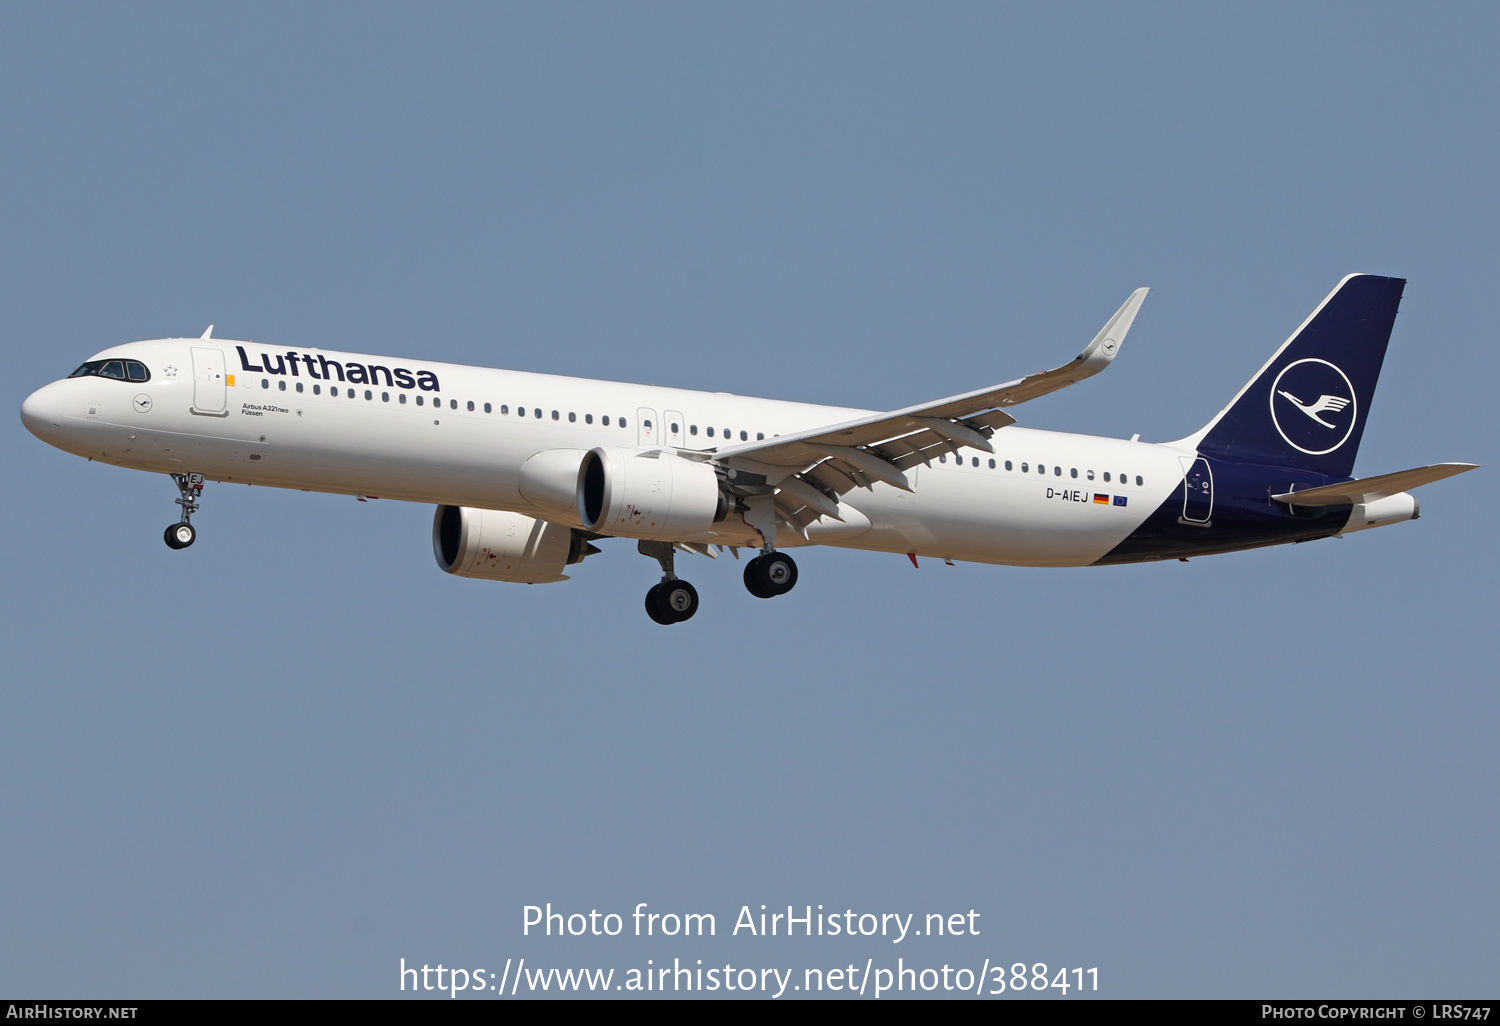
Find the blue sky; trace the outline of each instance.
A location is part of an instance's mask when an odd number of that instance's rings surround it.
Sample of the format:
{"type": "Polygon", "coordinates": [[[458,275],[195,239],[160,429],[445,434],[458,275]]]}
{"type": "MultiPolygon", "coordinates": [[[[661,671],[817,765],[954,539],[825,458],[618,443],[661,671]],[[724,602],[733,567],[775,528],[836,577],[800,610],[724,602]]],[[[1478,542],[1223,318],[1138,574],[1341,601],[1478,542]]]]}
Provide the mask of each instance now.
{"type": "MultiPolygon", "coordinates": [[[[662,631],[640,609],[654,566],[617,541],[560,585],[528,587],[449,579],[431,562],[428,507],[210,485],[193,549],[170,553],[159,538],[175,512],[171,483],[49,450],[15,422],[0,442],[7,472],[0,819],[0,990],[36,996],[393,996],[398,959],[498,968],[506,958],[623,968],[675,957],[803,967],[876,958],[1098,966],[1105,996],[1446,996],[1492,990],[1497,937],[1494,473],[1486,469],[1424,489],[1422,520],[1334,541],[1162,565],[1072,570],[909,564],[903,557],[811,549],[793,595],[766,603],[744,593],[733,561],[685,563],[705,602],[693,622],[662,631]],[[985,933],[908,950],[868,943],[523,939],[521,906],[549,902],[563,909],[714,911],[724,930],[744,903],[907,913],[980,910],[985,933]]],[[[1025,425],[1167,441],[1204,424],[1346,272],[1410,278],[1356,470],[1366,476],[1449,459],[1493,464],[1497,14],[1485,5],[1109,5],[11,5],[0,11],[0,328],[10,406],[104,347],[144,337],[216,335],[888,409],[1009,379],[1069,359],[1137,285],[1154,289],[1109,373],[1017,411],[1025,425]]]]}

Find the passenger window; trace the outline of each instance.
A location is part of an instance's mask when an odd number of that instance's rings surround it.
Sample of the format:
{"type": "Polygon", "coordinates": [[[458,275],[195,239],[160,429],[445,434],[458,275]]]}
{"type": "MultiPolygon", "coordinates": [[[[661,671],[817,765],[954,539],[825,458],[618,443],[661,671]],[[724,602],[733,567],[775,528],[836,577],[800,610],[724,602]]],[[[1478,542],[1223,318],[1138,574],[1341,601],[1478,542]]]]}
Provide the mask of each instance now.
{"type": "Polygon", "coordinates": [[[1054,476],[1060,477],[1062,474],[1062,467],[1059,465],[1053,468],[1054,472],[1054,476]]]}
{"type": "Polygon", "coordinates": [[[1029,471],[1029,465],[1025,462],[1021,462],[1021,472],[1025,473],[1029,471]]]}
{"type": "Polygon", "coordinates": [[[286,391],[286,380],[278,380],[278,386],[279,390],[286,391]]]}
{"type": "Polygon", "coordinates": [[[1008,471],[1012,470],[1013,466],[1012,461],[1008,460],[1004,462],[1004,468],[1008,471]]]}
{"type": "Polygon", "coordinates": [[[262,389],[269,389],[269,383],[268,379],[262,378],[262,389]]]}
{"type": "Polygon", "coordinates": [[[764,434],[758,431],[757,436],[757,440],[764,440],[764,434]]]}
{"type": "Polygon", "coordinates": [[[419,394],[415,398],[416,405],[421,406],[424,404],[424,397],[419,394]]]}
{"type": "Polygon", "coordinates": [[[1102,476],[1103,482],[1108,483],[1111,481],[1111,474],[1108,472],[1104,472],[1102,476]]]}
{"type": "Polygon", "coordinates": [[[295,387],[297,392],[301,394],[304,390],[304,385],[301,381],[297,382],[295,387]]]}
{"type": "Polygon", "coordinates": [[[946,455],[940,455],[938,458],[940,463],[946,464],[947,460],[946,455]]]}
{"type": "Polygon", "coordinates": [[[389,392],[382,392],[381,395],[382,402],[389,402],[389,392]]]}
{"type": "Polygon", "coordinates": [[[979,466],[979,457],[972,457],[972,466],[976,468],[979,466]]]}
{"type": "Polygon", "coordinates": [[[560,421],[560,416],[559,411],[553,410],[551,413],[551,419],[554,421],[560,421]]]}
{"type": "Polygon", "coordinates": [[[1095,479],[1095,473],[1091,469],[1086,471],[1086,479],[1091,481],[1095,479]]]}
{"type": "Polygon", "coordinates": [[[988,459],[988,465],[989,469],[996,469],[996,461],[993,459],[988,459]]]}
{"type": "Polygon", "coordinates": [[[364,394],[365,400],[371,400],[373,397],[371,390],[365,390],[364,394]]]}
{"type": "Polygon", "coordinates": [[[467,411],[471,412],[475,411],[475,403],[472,401],[467,401],[467,411]]]}
{"type": "Polygon", "coordinates": [[[1142,476],[1138,475],[1135,478],[1135,484],[1138,486],[1143,486],[1143,480],[1142,476]]]}
{"type": "MultiPolygon", "coordinates": [[[[398,400],[400,404],[405,404],[407,401],[407,394],[403,392],[398,394],[398,400]]],[[[314,386],[315,391],[317,386],[314,386]]]]}
{"type": "Polygon", "coordinates": [[[748,441],[748,432],[744,430],[740,430],[739,436],[741,441],[748,441]]]}
{"type": "MultiPolygon", "coordinates": [[[[321,394],[321,386],[317,384],[313,384],[313,394],[317,395],[321,394]]],[[[404,401],[404,395],[403,398],[404,401]]]]}
{"type": "Polygon", "coordinates": [[[695,423],[694,425],[690,425],[689,431],[690,435],[696,436],[698,433],[698,427],[695,423]]]}
{"type": "Polygon", "coordinates": [[[593,418],[592,414],[585,414],[585,424],[593,424],[593,418]]]}
{"type": "Polygon", "coordinates": [[[492,407],[490,403],[486,402],[483,407],[484,412],[488,414],[492,412],[492,407]]]}
{"type": "Polygon", "coordinates": [[[577,419],[576,413],[570,411],[568,418],[569,423],[576,423],[577,419]]]}
{"type": "Polygon", "coordinates": [[[627,427],[627,423],[625,418],[621,417],[622,418],[618,418],[618,426],[623,429],[627,427]]]}
{"type": "Polygon", "coordinates": [[[1079,476],[1077,468],[1071,468],[1070,472],[1070,476],[1076,480],[1079,476]]]}
{"type": "Polygon", "coordinates": [[[608,415],[604,415],[601,419],[602,426],[610,426],[610,418],[608,415]]]}
{"type": "Polygon", "coordinates": [[[643,425],[645,429],[650,430],[652,426],[652,422],[648,419],[643,421],[643,425]]]}
{"type": "Polygon", "coordinates": [[[533,408],[533,416],[537,419],[542,419],[543,415],[543,411],[538,408],[533,408]]]}
{"type": "Polygon", "coordinates": [[[1128,475],[1124,474],[1120,474],[1118,477],[1118,484],[1124,485],[1128,483],[1128,475]]]}
{"type": "Polygon", "coordinates": [[[729,439],[732,437],[732,433],[730,429],[722,429],[722,434],[725,439],[729,439]]]}
{"type": "Polygon", "coordinates": [[[508,415],[509,413],[508,404],[502,404],[500,408],[501,415],[508,415]]]}
{"type": "Polygon", "coordinates": [[[712,426],[706,428],[706,433],[708,437],[715,437],[715,430],[712,426]]]}

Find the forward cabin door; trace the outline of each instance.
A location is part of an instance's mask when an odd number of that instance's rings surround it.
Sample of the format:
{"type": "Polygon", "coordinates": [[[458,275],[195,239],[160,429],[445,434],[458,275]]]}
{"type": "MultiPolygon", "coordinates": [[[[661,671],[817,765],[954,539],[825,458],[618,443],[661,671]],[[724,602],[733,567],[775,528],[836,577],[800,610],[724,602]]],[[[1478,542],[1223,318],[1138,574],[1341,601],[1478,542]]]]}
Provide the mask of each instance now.
{"type": "Polygon", "coordinates": [[[192,347],[192,356],[194,375],[194,396],[192,412],[212,416],[227,416],[226,366],[224,354],[220,349],[201,347],[192,347]]]}
{"type": "Polygon", "coordinates": [[[1182,461],[1185,467],[1183,511],[1180,519],[1184,523],[1205,526],[1209,526],[1213,504],[1213,491],[1211,470],[1206,459],[1200,457],[1191,461],[1185,458],[1182,461]]]}
{"type": "Polygon", "coordinates": [[[647,408],[638,408],[636,415],[636,420],[638,428],[638,445],[642,447],[652,447],[659,444],[660,430],[655,411],[647,408]]]}

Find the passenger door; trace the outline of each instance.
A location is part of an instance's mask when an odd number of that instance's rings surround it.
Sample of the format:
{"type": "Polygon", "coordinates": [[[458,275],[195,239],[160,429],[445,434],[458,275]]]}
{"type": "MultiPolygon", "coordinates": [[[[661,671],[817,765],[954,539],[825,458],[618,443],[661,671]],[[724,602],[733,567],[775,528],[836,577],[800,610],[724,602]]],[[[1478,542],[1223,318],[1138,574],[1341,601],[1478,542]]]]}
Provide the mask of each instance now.
{"type": "Polygon", "coordinates": [[[224,353],[218,349],[202,347],[192,347],[192,356],[194,375],[194,396],[191,412],[211,416],[227,416],[227,398],[224,353]]]}
{"type": "Polygon", "coordinates": [[[657,440],[660,434],[655,411],[647,408],[637,408],[636,419],[638,427],[638,444],[642,447],[651,447],[658,444],[657,440]]]}
{"type": "Polygon", "coordinates": [[[1212,474],[1207,460],[1200,457],[1190,462],[1184,457],[1183,462],[1187,469],[1184,478],[1184,498],[1181,522],[1203,526],[1209,526],[1213,504],[1212,474]]]}

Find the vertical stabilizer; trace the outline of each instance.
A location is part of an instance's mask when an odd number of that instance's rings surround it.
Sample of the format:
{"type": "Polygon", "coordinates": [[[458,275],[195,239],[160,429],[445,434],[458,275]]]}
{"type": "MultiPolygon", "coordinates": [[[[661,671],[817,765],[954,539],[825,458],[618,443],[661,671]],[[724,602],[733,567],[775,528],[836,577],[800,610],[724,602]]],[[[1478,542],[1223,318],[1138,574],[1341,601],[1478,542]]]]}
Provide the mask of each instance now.
{"type": "Polygon", "coordinates": [[[1345,277],[1242,390],[1206,427],[1185,441],[1207,456],[1233,461],[1303,469],[1330,477],[1350,477],[1406,280],[1358,274],[1345,277]]]}

